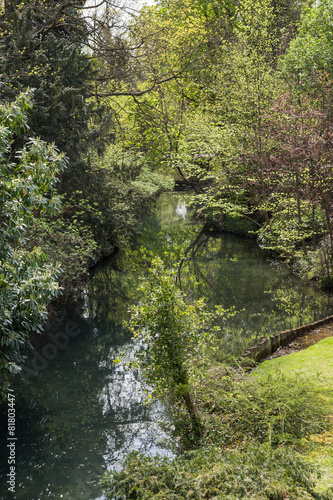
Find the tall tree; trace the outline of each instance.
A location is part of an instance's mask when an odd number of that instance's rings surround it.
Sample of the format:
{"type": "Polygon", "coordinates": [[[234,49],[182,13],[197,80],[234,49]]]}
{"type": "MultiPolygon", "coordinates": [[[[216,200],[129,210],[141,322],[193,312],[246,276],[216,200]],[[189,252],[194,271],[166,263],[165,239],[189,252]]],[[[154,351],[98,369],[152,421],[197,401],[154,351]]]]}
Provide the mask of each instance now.
{"type": "MultiPolygon", "coordinates": [[[[312,242],[312,249],[316,250],[316,236],[327,234],[328,238],[323,248],[323,255],[327,265],[327,277],[331,276],[331,258],[333,246],[332,217],[332,193],[333,185],[332,164],[333,160],[331,127],[332,115],[327,105],[320,108],[323,98],[317,103],[305,96],[296,96],[286,91],[263,116],[263,124],[261,132],[262,147],[260,152],[249,148],[244,150],[243,161],[247,168],[247,185],[252,194],[252,201],[269,214],[266,223],[260,232],[262,241],[265,247],[280,251],[290,257],[294,257],[300,246],[305,256],[308,251],[307,241],[312,242]]],[[[332,91],[330,87],[326,92],[326,101],[332,102],[332,91]]]]}
{"type": "Polygon", "coordinates": [[[35,88],[33,99],[34,106],[31,111],[29,120],[30,134],[40,135],[46,141],[55,142],[72,160],[77,156],[82,135],[87,132],[88,109],[85,101],[88,96],[89,88],[88,80],[91,72],[91,64],[88,57],[82,51],[81,44],[86,34],[76,8],[76,26],[66,27],[66,8],[63,13],[64,24],[52,28],[53,17],[56,16],[54,2],[31,1],[7,3],[2,20],[2,29],[0,43],[0,52],[2,61],[1,74],[1,100],[10,100],[27,88],[35,88]]]}

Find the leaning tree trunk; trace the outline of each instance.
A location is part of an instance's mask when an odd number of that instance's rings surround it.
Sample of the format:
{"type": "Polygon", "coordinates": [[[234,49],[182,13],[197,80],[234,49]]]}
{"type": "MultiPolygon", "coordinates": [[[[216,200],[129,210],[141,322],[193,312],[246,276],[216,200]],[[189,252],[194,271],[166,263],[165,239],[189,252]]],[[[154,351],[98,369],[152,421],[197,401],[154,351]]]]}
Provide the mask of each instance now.
{"type": "Polygon", "coordinates": [[[190,393],[188,391],[183,394],[183,399],[185,403],[191,422],[193,432],[196,438],[199,439],[202,437],[203,433],[203,426],[198,415],[190,393]]]}
{"type": "Polygon", "coordinates": [[[198,440],[202,437],[204,428],[201,422],[198,414],[191,394],[188,388],[188,375],[186,371],[179,360],[175,360],[173,355],[175,371],[177,374],[174,379],[176,387],[181,388],[181,397],[185,403],[186,409],[190,419],[193,433],[196,439],[198,440]]]}

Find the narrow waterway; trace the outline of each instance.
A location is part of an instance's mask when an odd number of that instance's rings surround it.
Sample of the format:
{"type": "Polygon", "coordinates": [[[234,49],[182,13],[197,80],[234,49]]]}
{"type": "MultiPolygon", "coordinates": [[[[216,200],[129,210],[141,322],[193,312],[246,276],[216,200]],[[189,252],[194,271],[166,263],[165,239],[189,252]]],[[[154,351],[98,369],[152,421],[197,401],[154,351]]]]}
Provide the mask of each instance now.
{"type": "Polygon", "coordinates": [[[133,347],[128,334],[121,324],[127,315],[128,306],[136,300],[136,281],[141,272],[139,247],[144,245],[149,253],[162,255],[169,264],[179,261],[186,251],[189,272],[184,264],[181,275],[182,285],[188,288],[187,274],[195,275],[199,286],[190,292],[205,296],[209,307],[221,305],[230,313],[223,322],[218,343],[217,359],[222,359],[229,355],[237,355],[263,335],[315,320],[332,313],[332,298],[308,286],[304,286],[282,266],[274,263],[253,241],[231,235],[214,235],[202,233],[200,223],[192,221],[188,211],[185,197],[168,194],[162,197],[155,213],[146,218],[144,231],[136,249],[121,257],[118,261],[98,270],[90,282],[80,303],[68,305],[60,318],[54,319],[40,343],[28,357],[23,375],[16,377],[13,382],[16,407],[16,494],[7,491],[8,455],[5,443],[7,430],[6,414],[1,420],[1,433],[2,437],[0,499],[32,500],[58,499],[71,500],[95,500],[104,498],[97,481],[106,469],[120,466],[122,460],[129,451],[144,451],[151,454],[173,455],[167,435],[159,423],[166,420],[164,408],[158,404],[149,408],[143,405],[145,397],[139,374],[126,371],[122,365],[114,364],[113,360],[123,352],[128,359],[133,355],[133,347]]]}

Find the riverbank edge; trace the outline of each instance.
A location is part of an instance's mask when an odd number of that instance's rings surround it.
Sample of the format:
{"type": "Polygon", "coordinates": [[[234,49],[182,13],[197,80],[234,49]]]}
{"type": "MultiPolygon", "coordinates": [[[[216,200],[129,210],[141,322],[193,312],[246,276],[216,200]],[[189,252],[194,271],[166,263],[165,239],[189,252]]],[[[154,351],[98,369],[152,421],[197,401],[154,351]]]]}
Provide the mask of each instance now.
{"type": "Polygon", "coordinates": [[[323,325],[333,322],[333,315],[331,315],[315,322],[292,329],[273,334],[269,337],[264,337],[257,343],[246,351],[239,359],[240,364],[244,366],[253,365],[253,361],[260,362],[275,352],[278,348],[286,345],[296,338],[323,325]]]}
{"type": "Polygon", "coordinates": [[[322,263],[322,245],[327,235],[321,235],[318,239],[315,250],[309,248],[306,255],[302,253],[297,256],[297,252],[293,255],[290,253],[263,247],[259,242],[258,237],[258,226],[261,226],[260,217],[256,215],[252,218],[241,215],[234,215],[224,214],[220,220],[212,219],[206,221],[205,225],[208,230],[218,233],[227,233],[234,234],[238,236],[256,240],[258,246],[275,260],[283,263],[290,271],[294,275],[304,282],[326,292],[333,291],[333,278],[322,263]]]}

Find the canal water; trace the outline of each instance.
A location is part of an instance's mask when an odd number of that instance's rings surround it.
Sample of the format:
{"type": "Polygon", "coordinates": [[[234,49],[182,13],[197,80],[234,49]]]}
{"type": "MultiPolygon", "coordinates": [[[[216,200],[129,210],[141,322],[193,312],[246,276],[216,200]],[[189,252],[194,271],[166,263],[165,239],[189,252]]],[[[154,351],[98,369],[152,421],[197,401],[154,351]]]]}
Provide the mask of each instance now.
{"type": "Polygon", "coordinates": [[[144,406],[146,395],[139,373],[127,371],[122,365],[112,362],[122,354],[130,360],[134,349],[123,323],[128,314],[128,306],[137,299],[136,288],[137,278],[143,272],[140,246],[146,247],[146,255],[161,255],[169,265],[174,265],[186,254],[186,259],[180,273],[182,287],[189,293],[205,296],[208,307],[222,306],[226,310],[217,344],[216,359],[220,360],[238,355],[262,336],[310,322],[332,313],[332,297],[302,284],[281,265],[277,264],[251,240],[227,234],[217,235],[202,232],[200,223],[192,219],[184,197],[169,194],[161,197],[156,212],[145,220],[141,238],[136,248],[120,257],[117,261],[100,268],[92,278],[79,302],[66,304],[61,314],[52,319],[44,337],[28,356],[23,372],[13,380],[16,409],[16,494],[8,492],[7,476],[9,469],[6,445],[7,429],[6,406],[1,420],[0,499],[41,500],[47,499],[82,500],[103,500],[103,494],[97,482],[105,470],[120,467],[123,459],[130,451],[143,451],[152,455],[161,454],[172,457],[173,449],[165,429],[167,422],[166,410],[160,405],[144,406]],[[186,278],[194,274],[198,283],[195,290],[186,278]]]}

